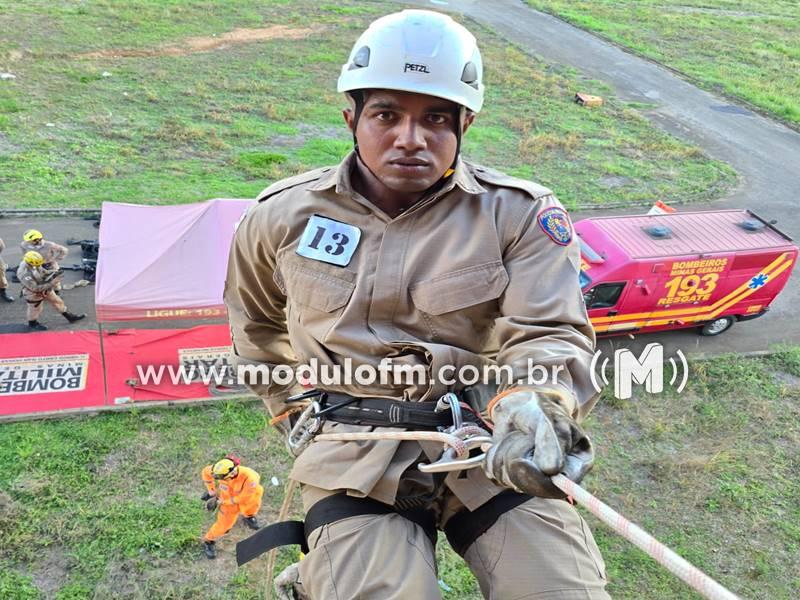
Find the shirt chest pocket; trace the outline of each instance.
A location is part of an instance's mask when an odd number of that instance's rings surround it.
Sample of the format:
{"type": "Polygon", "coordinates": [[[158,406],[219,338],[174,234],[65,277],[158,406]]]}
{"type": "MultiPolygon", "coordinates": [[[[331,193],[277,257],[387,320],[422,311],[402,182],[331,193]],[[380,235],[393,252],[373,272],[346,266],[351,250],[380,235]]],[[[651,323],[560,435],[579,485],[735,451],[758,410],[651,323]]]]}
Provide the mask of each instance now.
{"type": "Polygon", "coordinates": [[[299,328],[319,341],[324,342],[331,329],[342,314],[354,291],[356,273],[309,260],[287,252],[280,262],[280,267],[276,274],[276,282],[287,296],[287,327],[291,336],[299,328]]]}
{"type": "Polygon", "coordinates": [[[478,351],[491,330],[493,323],[499,312],[497,300],[508,285],[509,277],[501,261],[494,261],[461,269],[413,284],[409,289],[414,306],[421,311],[421,315],[435,341],[440,341],[471,350],[478,351]]]}

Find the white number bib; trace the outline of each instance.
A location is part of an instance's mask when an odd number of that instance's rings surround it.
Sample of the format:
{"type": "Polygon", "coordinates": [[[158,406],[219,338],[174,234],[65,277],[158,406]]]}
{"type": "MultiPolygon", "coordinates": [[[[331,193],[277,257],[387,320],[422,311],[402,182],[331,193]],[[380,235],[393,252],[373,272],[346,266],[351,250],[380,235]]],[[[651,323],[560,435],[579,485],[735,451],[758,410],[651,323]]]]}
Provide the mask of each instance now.
{"type": "Polygon", "coordinates": [[[356,250],[360,240],[361,232],[357,227],[314,214],[309,220],[299,242],[296,253],[307,258],[340,266],[347,266],[356,250]]]}

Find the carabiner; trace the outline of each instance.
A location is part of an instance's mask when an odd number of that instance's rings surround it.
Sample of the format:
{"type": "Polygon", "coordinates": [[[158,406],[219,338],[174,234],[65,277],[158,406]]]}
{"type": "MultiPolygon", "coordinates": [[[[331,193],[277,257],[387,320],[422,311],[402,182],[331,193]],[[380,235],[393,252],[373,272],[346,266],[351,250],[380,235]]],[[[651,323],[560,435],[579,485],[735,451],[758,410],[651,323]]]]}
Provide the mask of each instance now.
{"type": "Polygon", "coordinates": [[[287,444],[292,452],[297,457],[310,441],[313,435],[317,433],[321,425],[321,420],[315,415],[320,412],[319,402],[313,401],[308,406],[301,414],[288,436],[287,444]]]}
{"type": "Polygon", "coordinates": [[[453,424],[451,427],[445,428],[445,431],[453,431],[460,430],[463,424],[462,411],[459,399],[455,393],[447,392],[438,399],[437,404],[435,408],[435,412],[442,412],[446,410],[450,410],[452,414],[453,424]]]}
{"type": "Polygon", "coordinates": [[[441,457],[436,461],[432,463],[418,463],[418,469],[424,473],[435,473],[465,470],[481,466],[485,458],[485,451],[493,444],[493,439],[488,436],[476,436],[463,440],[468,451],[480,448],[482,452],[476,456],[459,459],[453,449],[449,448],[443,452],[441,457]]]}

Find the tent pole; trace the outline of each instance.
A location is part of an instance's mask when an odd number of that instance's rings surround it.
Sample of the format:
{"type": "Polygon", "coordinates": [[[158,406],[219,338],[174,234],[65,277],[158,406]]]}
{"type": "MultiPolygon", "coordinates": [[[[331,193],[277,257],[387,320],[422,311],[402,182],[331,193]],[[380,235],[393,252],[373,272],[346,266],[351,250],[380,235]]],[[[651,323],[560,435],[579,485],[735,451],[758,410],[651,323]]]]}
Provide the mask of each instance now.
{"type": "Polygon", "coordinates": [[[103,374],[104,394],[104,404],[109,406],[106,360],[104,349],[104,339],[102,323],[98,321],[97,324],[98,328],[100,348],[102,369],[103,374]]]}

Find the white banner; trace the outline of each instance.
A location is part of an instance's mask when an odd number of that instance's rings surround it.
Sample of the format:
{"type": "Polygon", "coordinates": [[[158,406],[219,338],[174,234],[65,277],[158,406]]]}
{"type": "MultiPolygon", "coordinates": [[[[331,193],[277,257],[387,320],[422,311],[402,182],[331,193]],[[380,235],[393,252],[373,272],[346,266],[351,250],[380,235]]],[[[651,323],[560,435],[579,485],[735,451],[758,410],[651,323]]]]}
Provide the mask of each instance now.
{"type": "Polygon", "coordinates": [[[80,391],[85,389],[86,385],[89,363],[89,354],[77,354],[76,355],[12,358],[0,359],[0,396],[5,396],[80,391]]]}

